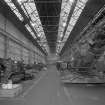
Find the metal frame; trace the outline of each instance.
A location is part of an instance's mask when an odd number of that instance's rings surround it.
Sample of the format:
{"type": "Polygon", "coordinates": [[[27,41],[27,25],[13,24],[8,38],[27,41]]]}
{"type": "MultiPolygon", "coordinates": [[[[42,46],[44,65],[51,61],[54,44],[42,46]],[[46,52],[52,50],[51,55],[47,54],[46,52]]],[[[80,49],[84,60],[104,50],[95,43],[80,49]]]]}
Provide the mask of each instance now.
{"type": "MultiPolygon", "coordinates": [[[[62,29],[62,33],[58,33],[58,40],[64,41],[68,41],[67,40],[71,32],[77,21],[79,17],[87,2],[87,0],[75,0],[71,5],[69,8],[69,11],[67,11],[68,13],[68,15],[65,20],[65,24],[66,24],[63,29],[62,29]]],[[[64,45],[65,44],[61,44],[57,45],[57,48],[56,49],[59,54],[62,49],[64,45]]],[[[63,13],[64,9],[62,9],[61,14],[60,21],[63,21],[62,17],[62,13],[63,14],[66,12],[63,13]]],[[[60,31],[61,29],[60,30],[61,26],[60,25],[62,25],[64,24],[60,22],[59,24],[59,29],[60,31]]],[[[69,4],[68,3],[68,1],[65,1],[65,5],[69,4]]],[[[62,6],[64,6],[63,3],[62,6]]]]}
{"type": "MultiPolygon", "coordinates": [[[[38,43],[40,46],[40,42],[39,44],[38,40],[46,40],[46,37],[44,33],[43,27],[39,18],[39,17],[36,7],[34,0],[24,0],[20,1],[16,0],[4,0],[9,6],[13,12],[14,12],[21,22],[23,22],[26,28],[30,33],[32,36],[38,43]],[[17,10],[17,15],[16,13],[17,10]],[[20,17],[21,15],[21,19],[20,17]],[[36,21],[33,21],[34,20],[36,21]]],[[[47,49],[49,48],[46,48],[43,50],[47,49]]]]}

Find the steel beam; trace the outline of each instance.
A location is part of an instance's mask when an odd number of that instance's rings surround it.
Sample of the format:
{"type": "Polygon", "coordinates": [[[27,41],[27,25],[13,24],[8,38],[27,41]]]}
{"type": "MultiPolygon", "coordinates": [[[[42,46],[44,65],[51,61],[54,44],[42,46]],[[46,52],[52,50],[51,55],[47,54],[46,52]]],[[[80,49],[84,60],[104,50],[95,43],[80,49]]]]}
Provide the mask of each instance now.
{"type": "Polygon", "coordinates": [[[52,0],[53,1],[47,0],[28,0],[23,3],[31,2],[29,3],[35,3],[33,2],[38,3],[61,3],[63,1],[61,0],[54,0],[56,1],[52,0]]]}

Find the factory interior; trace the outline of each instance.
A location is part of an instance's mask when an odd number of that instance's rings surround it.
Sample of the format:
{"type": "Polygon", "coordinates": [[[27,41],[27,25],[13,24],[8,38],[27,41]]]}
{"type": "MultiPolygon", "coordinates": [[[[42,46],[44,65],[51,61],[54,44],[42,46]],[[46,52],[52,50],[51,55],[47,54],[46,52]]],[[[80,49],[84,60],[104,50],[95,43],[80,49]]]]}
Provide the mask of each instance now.
{"type": "Polygon", "coordinates": [[[105,105],[105,23],[105,0],[0,0],[0,105],[105,105]]]}

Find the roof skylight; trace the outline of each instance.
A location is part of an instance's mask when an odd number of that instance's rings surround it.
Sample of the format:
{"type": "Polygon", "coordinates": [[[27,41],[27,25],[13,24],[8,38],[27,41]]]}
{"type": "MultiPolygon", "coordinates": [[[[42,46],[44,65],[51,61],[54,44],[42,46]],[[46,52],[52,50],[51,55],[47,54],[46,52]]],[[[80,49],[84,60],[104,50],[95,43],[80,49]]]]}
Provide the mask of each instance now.
{"type": "MultiPolygon", "coordinates": [[[[17,0],[17,1],[21,7],[21,8],[24,12],[28,19],[29,17],[30,21],[29,19],[30,23],[34,29],[37,34],[37,35],[40,39],[39,40],[41,41],[36,41],[40,44],[38,45],[42,45],[39,43],[44,41],[42,40],[46,40],[45,34],[40,20],[37,9],[36,10],[36,6],[34,0],[17,0]]],[[[24,19],[16,7],[12,1],[13,0],[4,0],[8,5],[11,9],[16,15],[19,19],[20,21],[24,21],[24,19]]],[[[30,33],[33,37],[35,40],[36,38],[35,33],[33,32],[31,28],[28,24],[27,22],[25,26],[26,28],[30,33]]]]}
{"type": "MultiPolygon", "coordinates": [[[[58,41],[62,39],[63,36],[63,40],[61,41],[66,42],[69,36],[77,21],[78,20],[81,13],[84,8],[86,3],[88,0],[78,0],[74,10],[71,18],[69,22],[69,24],[66,31],[65,35],[63,35],[63,32],[65,28],[64,26],[63,29],[61,27],[63,23],[63,21],[66,21],[67,22],[68,15],[70,11],[71,10],[71,6],[73,2],[69,2],[72,0],[67,0],[69,1],[66,0],[62,2],[62,8],[64,8],[64,6],[67,6],[67,9],[61,9],[61,13],[60,17],[61,15],[59,25],[58,37],[58,41]],[[67,15],[64,19],[63,17],[65,14],[65,13],[68,13],[65,15],[67,15]],[[69,6],[66,5],[70,4],[69,5],[69,6]]],[[[60,52],[62,48],[64,45],[64,43],[60,42],[63,44],[58,44],[57,47],[57,52],[60,52]]]]}

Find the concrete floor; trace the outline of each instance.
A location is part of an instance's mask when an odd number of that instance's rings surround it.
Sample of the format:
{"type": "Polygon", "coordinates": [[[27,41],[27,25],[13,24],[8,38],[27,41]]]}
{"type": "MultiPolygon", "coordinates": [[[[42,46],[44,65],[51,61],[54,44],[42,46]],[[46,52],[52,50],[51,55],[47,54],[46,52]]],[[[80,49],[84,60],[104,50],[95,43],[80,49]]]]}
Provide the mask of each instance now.
{"type": "Polygon", "coordinates": [[[61,84],[59,76],[55,67],[55,66],[50,65],[48,68],[48,73],[46,70],[46,75],[43,76],[37,83],[35,82],[33,86],[27,91],[26,92],[24,96],[13,99],[5,99],[7,100],[0,99],[0,105],[105,105],[105,87],[103,86],[95,86],[91,85],[77,84],[61,84]]]}
{"type": "Polygon", "coordinates": [[[96,85],[88,84],[66,84],[64,88],[65,92],[68,97],[69,101],[70,99],[72,103],[71,105],[105,105],[105,86],[101,84],[94,84],[96,85]]]}

